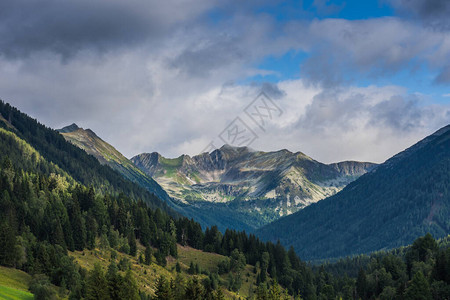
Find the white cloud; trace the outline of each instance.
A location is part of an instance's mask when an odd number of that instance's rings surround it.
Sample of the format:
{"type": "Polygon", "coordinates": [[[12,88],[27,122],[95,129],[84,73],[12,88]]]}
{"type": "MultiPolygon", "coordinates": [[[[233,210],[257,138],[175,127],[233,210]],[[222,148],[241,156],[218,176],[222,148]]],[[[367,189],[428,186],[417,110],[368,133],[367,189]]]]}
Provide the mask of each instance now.
{"type": "Polygon", "coordinates": [[[292,151],[301,151],[320,161],[329,162],[348,160],[372,161],[381,162],[398,152],[403,150],[443,126],[447,125],[450,106],[439,106],[428,103],[425,97],[421,98],[416,95],[408,94],[404,88],[395,86],[388,86],[350,87],[333,90],[313,90],[307,87],[300,81],[279,84],[287,95],[280,104],[293,117],[291,122],[287,122],[279,127],[273,127],[264,134],[260,135],[260,139],[255,143],[255,148],[274,150],[286,147],[292,151]]]}
{"type": "MultiPolygon", "coordinates": [[[[309,46],[305,49],[312,54],[303,66],[303,72],[314,82],[320,82],[326,85],[338,85],[346,80],[357,81],[361,76],[371,79],[394,74],[400,71],[406,71],[413,75],[417,68],[427,64],[427,71],[434,72],[446,72],[446,63],[450,54],[450,36],[448,32],[435,31],[416,23],[394,17],[385,17],[365,20],[354,20],[334,19],[316,20],[312,22],[305,28],[304,24],[292,25],[297,31],[306,30],[309,46]]],[[[446,82],[446,77],[440,81],[446,82]]]]}
{"type": "Polygon", "coordinates": [[[303,79],[281,81],[276,86],[281,92],[276,100],[284,114],[275,119],[264,133],[258,131],[259,138],[252,147],[263,150],[276,150],[284,147],[294,151],[302,151],[319,160],[328,162],[349,159],[382,161],[442,126],[448,121],[448,106],[433,106],[424,96],[409,94],[406,88],[395,86],[379,86],[357,87],[357,77],[368,78],[411,68],[411,61],[426,62],[434,72],[439,72],[450,53],[450,39],[447,33],[434,31],[411,22],[396,18],[385,18],[356,21],[330,19],[279,24],[267,14],[249,15],[237,10],[230,12],[231,16],[215,24],[210,24],[202,17],[208,10],[209,4],[202,2],[196,7],[185,1],[189,13],[185,15],[178,10],[173,16],[171,4],[163,7],[163,15],[170,19],[158,18],[153,22],[162,22],[163,32],[149,34],[145,26],[136,25],[141,31],[142,41],[128,45],[120,35],[117,48],[99,53],[95,47],[77,44],[77,54],[62,62],[59,53],[53,49],[30,51],[23,57],[13,59],[0,55],[0,97],[49,125],[56,128],[75,122],[82,127],[89,127],[129,157],[142,152],[158,151],[167,156],[177,156],[183,153],[196,154],[221,132],[255,97],[261,87],[257,85],[240,85],[233,83],[251,76],[271,72],[254,67],[267,55],[281,55],[291,50],[309,52],[310,56],[301,67],[303,79]],[[354,86],[343,80],[346,76],[352,77],[354,86]]]}

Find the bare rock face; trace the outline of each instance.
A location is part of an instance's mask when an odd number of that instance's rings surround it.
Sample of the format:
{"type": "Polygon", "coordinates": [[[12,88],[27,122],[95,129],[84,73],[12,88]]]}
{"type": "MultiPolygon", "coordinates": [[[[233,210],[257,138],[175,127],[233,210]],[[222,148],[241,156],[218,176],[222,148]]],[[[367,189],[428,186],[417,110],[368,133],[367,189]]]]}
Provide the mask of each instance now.
{"type": "Polygon", "coordinates": [[[328,165],[332,167],[341,174],[343,175],[350,176],[358,176],[358,177],[362,175],[376,167],[376,165],[372,163],[365,162],[349,161],[345,161],[343,162],[335,163],[328,165]]]}
{"type": "Polygon", "coordinates": [[[185,204],[199,206],[215,203],[228,206],[239,212],[253,215],[260,219],[260,225],[274,220],[282,216],[293,213],[313,203],[335,194],[352,181],[376,167],[373,163],[349,161],[326,165],[315,160],[300,152],[294,153],[287,150],[272,152],[256,151],[246,147],[234,147],[225,145],[219,149],[192,157],[185,155],[171,159],[165,158],[157,153],[145,153],[135,156],[130,160],[142,171],[152,177],[168,192],[170,196],[185,204]]]}

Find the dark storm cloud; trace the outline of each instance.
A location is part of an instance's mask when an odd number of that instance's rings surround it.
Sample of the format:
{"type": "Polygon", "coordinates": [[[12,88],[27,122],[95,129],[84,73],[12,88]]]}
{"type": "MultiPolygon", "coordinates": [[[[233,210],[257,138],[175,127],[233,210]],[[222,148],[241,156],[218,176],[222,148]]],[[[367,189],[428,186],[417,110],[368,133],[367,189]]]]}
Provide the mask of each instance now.
{"type": "Polygon", "coordinates": [[[396,95],[398,96],[393,96],[389,99],[379,103],[373,106],[370,111],[370,125],[377,126],[385,126],[399,132],[410,132],[425,125],[424,122],[429,122],[435,118],[435,112],[429,107],[421,107],[419,104],[419,99],[414,95],[410,95],[407,97],[396,95]]]}
{"type": "Polygon", "coordinates": [[[310,54],[300,67],[303,77],[314,83],[318,83],[327,88],[358,81],[362,76],[371,80],[390,76],[399,72],[406,71],[412,75],[419,69],[425,66],[426,71],[442,73],[435,81],[439,83],[449,83],[446,69],[442,69],[450,56],[450,45],[447,41],[450,33],[443,31],[436,31],[417,22],[413,22],[394,17],[350,21],[341,19],[328,19],[312,22],[308,26],[298,27],[298,31],[302,30],[307,33],[308,46],[304,49],[310,54]]]}
{"type": "MultiPolygon", "coordinates": [[[[383,159],[393,154],[391,146],[405,147],[439,125],[436,120],[449,120],[450,113],[442,109],[432,110],[432,115],[403,93],[381,87],[356,88],[348,85],[348,79],[358,80],[409,69],[409,61],[428,62],[434,74],[446,65],[450,44],[443,43],[445,32],[422,26],[421,22],[396,17],[361,20],[325,19],[310,20],[307,12],[292,10],[288,5],[277,7],[277,13],[286,16],[308,16],[301,20],[279,21],[272,13],[272,7],[281,1],[157,0],[0,0],[0,85],[1,97],[50,126],[59,128],[74,122],[83,127],[92,129],[127,155],[157,150],[172,156],[200,151],[262,90],[283,109],[283,117],[259,139],[261,148],[281,149],[288,146],[300,150],[311,144],[310,153],[318,153],[328,161],[340,159],[383,159]],[[287,79],[277,84],[231,84],[259,75],[276,74],[280,69],[261,69],[266,57],[282,57],[290,51],[308,54],[306,59],[295,63],[300,69],[302,79],[287,79]],[[429,124],[421,131],[409,130],[417,116],[417,124],[429,124]],[[410,139],[399,143],[399,138],[406,130],[410,139]],[[336,149],[347,155],[339,157],[328,149],[336,149]],[[305,77],[318,85],[305,84],[305,77]],[[400,115],[395,110],[406,112],[400,115]]],[[[450,81],[450,68],[446,68],[435,81],[441,83],[450,81]]],[[[315,6],[326,5],[328,0],[316,1],[315,6]]]]}
{"type": "Polygon", "coordinates": [[[216,70],[224,65],[228,65],[236,63],[244,59],[244,54],[243,50],[239,48],[239,41],[234,38],[226,36],[222,36],[222,38],[200,42],[184,51],[169,63],[169,66],[180,70],[192,76],[203,77],[209,76],[212,71],[216,70]]]}
{"type": "Polygon", "coordinates": [[[399,12],[421,19],[426,25],[438,30],[450,30],[450,1],[446,0],[393,0],[392,2],[394,6],[399,12]]]}
{"type": "Polygon", "coordinates": [[[431,124],[438,123],[437,127],[443,124],[446,118],[441,115],[449,112],[449,109],[444,107],[439,108],[427,105],[421,105],[424,103],[419,96],[412,94],[396,94],[392,95],[392,92],[385,92],[386,94],[381,96],[378,100],[374,100],[374,94],[372,95],[366,91],[362,90],[349,93],[344,89],[328,89],[316,95],[313,99],[312,103],[306,108],[304,116],[300,119],[299,124],[302,128],[310,129],[318,132],[333,127],[341,128],[346,131],[352,131],[356,127],[384,128],[399,135],[406,133],[411,133],[415,130],[425,128],[431,124]]]}
{"type": "Polygon", "coordinates": [[[351,65],[345,62],[345,56],[341,53],[330,53],[327,51],[318,50],[307,59],[300,68],[305,78],[308,82],[315,83],[320,83],[323,87],[328,88],[337,86],[344,82],[344,74],[346,70],[346,66],[351,65]]]}
{"type": "Polygon", "coordinates": [[[266,93],[265,94],[273,99],[278,99],[284,97],[282,96],[286,96],[286,92],[279,88],[280,87],[276,84],[268,82],[263,82],[260,88],[262,92],[266,93]]]}
{"type": "Polygon", "coordinates": [[[50,51],[62,55],[65,59],[84,49],[104,51],[133,44],[163,35],[174,24],[182,20],[202,11],[202,5],[200,1],[189,6],[185,4],[177,5],[168,1],[144,1],[138,0],[124,1],[114,0],[110,1],[92,0],[65,1],[49,0],[35,1],[23,0],[0,1],[0,53],[7,57],[18,58],[25,56],[37,51],[50,51]]]}
{"type": "Polygon", "coordinates": [[[365,96],[362,94],[356,93],[342,99],[341,96],[342,91],[338,89],[327,89],[313,97],[312,104],[307,106],[304,116],[300,119],[299,123],[300,127],[320,131],[331,126],[349,129],[354,118],[358,116],[367,109],[365,102],[365,96]]]}

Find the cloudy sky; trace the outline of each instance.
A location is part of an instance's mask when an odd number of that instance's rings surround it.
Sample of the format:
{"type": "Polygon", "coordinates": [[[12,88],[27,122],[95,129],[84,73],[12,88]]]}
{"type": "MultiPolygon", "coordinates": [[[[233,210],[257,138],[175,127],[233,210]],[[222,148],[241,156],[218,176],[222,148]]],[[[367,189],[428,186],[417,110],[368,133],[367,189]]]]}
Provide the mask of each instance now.
{"type": "Polygon", "coordinates": [[[250,147],[261,150],[275,150],[286,148],[294,152],[301,151],[324,163],[350,159],[381,162],[450,122],[450,1],[444,0],[253,1],[187,0],[172,1],[118,0],[16,0],[0,2],[0,97],[50,127],[59,128],[74,122],[84,128],[90,128],[128,157],[144,152],[157,151],[170,158],[185,153],[195,155],[212,143],[219,148],[231,129],[244,128],[255,137],[250,147]],[[263,106],[257,96],[263,91],[269,98],[263,106]],[[248,113],[256,105],[259,115],[248,113]]]}

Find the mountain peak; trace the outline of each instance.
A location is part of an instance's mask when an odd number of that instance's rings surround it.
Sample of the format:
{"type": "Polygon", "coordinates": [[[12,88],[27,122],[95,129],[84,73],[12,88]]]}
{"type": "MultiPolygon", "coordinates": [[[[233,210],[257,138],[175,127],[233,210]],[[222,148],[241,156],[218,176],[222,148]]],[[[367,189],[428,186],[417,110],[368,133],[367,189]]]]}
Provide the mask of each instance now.
{"type": "Polygon", "coordinates": [[[60,129],[57,129],[58,132],[64,133],[68,133],[73,132],[81,128],[77,125],[78,124],[73,123],[72,124],[64,127],[60,129]]]}

